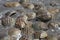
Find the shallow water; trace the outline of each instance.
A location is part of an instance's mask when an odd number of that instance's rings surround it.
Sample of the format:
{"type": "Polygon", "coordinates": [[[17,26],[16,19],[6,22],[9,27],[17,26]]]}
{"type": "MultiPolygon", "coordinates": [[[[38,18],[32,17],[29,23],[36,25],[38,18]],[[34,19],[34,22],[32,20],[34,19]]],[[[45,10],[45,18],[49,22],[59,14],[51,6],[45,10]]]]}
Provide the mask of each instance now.
{"type": "MultiPolygon", "coordinates": [[[[0,0],[0,15],[4,14],[8,11],[20,9],[22,9],[26,11],[32,11],[28,9],[24,9],[22,6],[11,8],[4,7],[3,4],[8,1],[20,1],[18,0],[0,0]]],[[[30,3],[40,3],[40,1],[44,3],[47,8],[51,7],[50,6],[49,4],[51,1],[55,1],[59,3],[58,4],[57,8],[60,8],[60,2],[59,4],[60,0],[42,0],[44,1],[40,0],[30,0],[30,3]]],[[[2,26],[0,26],[0,37],[8,35],[5,33],[7,33],[7,29],[3,29],[5,28],[2,26]]],[[[60,21],[60,20],[59,17],[60,19],[60,14],[57,14],[56,17],[56,21],[60,21]]],[[[60,31],[59,32],[60,34],[60,31]]]]}

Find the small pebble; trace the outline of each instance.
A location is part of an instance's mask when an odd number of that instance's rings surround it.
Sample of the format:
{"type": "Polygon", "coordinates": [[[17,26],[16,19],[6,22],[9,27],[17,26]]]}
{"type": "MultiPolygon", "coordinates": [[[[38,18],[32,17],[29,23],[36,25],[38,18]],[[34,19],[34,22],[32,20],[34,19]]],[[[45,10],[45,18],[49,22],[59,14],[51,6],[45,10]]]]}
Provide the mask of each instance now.
{"type": "Polygon", "coordinates": [[[32,9],[34,8],[34,5],[33,4],[29,4],[27,7],[27,8],[32,9]]]}
{"type": "Polygon", "coordinates": [[[26,24],[27,20],[28,17],[25,15],[21,16],[19,16],[16,20],[15,27],[18,28],[24,28],[26,24]]]}
{"type": "Polygon", "coordinates": [[[26,14],[28,18],[28,20],[30,20],[36,18],[36,13],[32,12],[31,12],[27,14],[26,14]]]}
{"type": "Polygon", "coordinates": [[[49,8],[48,10],[51,14],[55,14],[59,12],[59,9],[55,8],[49,8]]]}
{"type": "Polygon", "coordinates": [[[44,31],[43,31],[40,36],[40,38],[44,38],[48,36],[48,34],[44,31]]]}
{"type": "Polygon", "coordinates": [[[18,2],[7,2],[3,5],[6,7],[16,7],[20,6],[20,3],[18,2]]]}
{"type": "Polygon", "coordinates": [[[39,10],[37,14],[36,12],[37,19],[39,19],[43,22],[47,22],[51,20],[52,18],[52,17],[51,13],[45,10],[39,10]]]}
{"type": "Polygon", "coordinates": [[[30,9],[33,9],[34,7],[35,6],[31,3],[23,3],[23,5],[22,3],[23,7],[30,9]]]}
{"type": "Polygon", "coordinates": [[[12,26],[16,23],[15,22],[14,18],[8,17],[2,17],[1,22],[3,26],[12,26]]]}
{"type": "Polygon", "coordinates": [[[41,30],[48,30],[47,24],[43,22],[42,22],[37,25],[41,25],[39,26],[41,30]]]}
{"type": "Polygon", "coordinates": [[[8,31],[8,35],[11,37],[16,39],[17,40],[18,40],[22,37],[21,30],[20,30],[16,28],[10,28],[8,31]]]}
{"type": "Polygon", "coordinates": [[[58,22],[50,22],[48,25],[48,27],[52,29],[59,28],[59,26],[58,22]]]}

